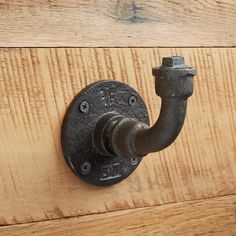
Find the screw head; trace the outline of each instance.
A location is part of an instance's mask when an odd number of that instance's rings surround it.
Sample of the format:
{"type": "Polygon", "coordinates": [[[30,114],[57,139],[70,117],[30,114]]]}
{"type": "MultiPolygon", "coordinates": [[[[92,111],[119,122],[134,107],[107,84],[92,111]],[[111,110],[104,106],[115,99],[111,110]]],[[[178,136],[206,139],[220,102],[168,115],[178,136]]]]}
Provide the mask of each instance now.
{"type": "Polygon", "coordinates": [[[83,101],[80,103],[80,107],[79,108],[82,113],[87,113],[89,110],[89,103],[87,101],[83,101]]]}
{"type": "Polygon", "coordinates": [[[129,104],[130,106],[134,106],[137,102],[137,98],[133,95],[131,96],[130,96],[129,100],[129,104]]]}
{"type": "Polygon", "coordinates": [[[131,158],[131,165],[136,165],[138,163],[138,159],[136,158],[131,158]]]}
{"type": "Polygon", "coordinates": [[[88,162],[84,162],[80,167],[81,173],[85,175],[89,173],[91,170],[91,164],[88,162]]]}

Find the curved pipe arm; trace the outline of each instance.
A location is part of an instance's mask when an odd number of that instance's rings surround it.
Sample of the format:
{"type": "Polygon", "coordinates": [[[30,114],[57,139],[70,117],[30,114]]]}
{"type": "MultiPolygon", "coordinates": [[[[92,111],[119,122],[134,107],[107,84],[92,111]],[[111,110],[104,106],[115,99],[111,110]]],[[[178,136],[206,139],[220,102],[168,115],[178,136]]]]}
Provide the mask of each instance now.
{"type": "Polygon", "coordinates": [[[113,126],[109,133],[109,149],[116,155],[122,157],[131,158],[139,156],[143,156],[151,152],[157,152],[169,146],[176,138],[180,132],[183,125],[186,113],[187,103],[187,98],[193,94],[193,78],[196,73],[195,69],[186,66],[183,57],[170,57],[166,58],[163,58],[162,67],[153,69],[153,74],[156,80],[156,92],[162,99],[161,111],[158,119],[154,126],[150,128],[145,124],[130,118],[122,118],[113,126]]]}
{"type": "Polygon", "coordinates": [[[141,156],[145,155],[152,152],[157,152],[169,146],[176,139],[180,132],[182,128],[185,119],[187,104],[187,99],[173,99],[163,98],[162,100],[161,111],[158,119],[152,128],[147,128],[139,129],[134,137],[133,142],[132,148],[136,155],[141,156]]]}

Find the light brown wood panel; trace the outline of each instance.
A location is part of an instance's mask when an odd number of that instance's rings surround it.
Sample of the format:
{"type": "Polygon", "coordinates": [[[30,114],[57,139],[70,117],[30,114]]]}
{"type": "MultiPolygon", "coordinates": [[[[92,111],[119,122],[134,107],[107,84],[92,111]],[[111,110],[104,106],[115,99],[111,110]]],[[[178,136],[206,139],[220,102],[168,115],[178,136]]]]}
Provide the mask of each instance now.
{"type": "Polygon", "coordinates": [[[40,235],[44,236],[48,235],[53,236],[61,235],[68,236],[74,235],[93,236],[119,236],[117,235],[128,236],[154,235],[163,236],[169,235],[182,236],[180,235],[191,236],[201,235],[208,236],[236,236],[236,195],[204,200],[193,201],[182,203],[178,203],[161,206],[119,211],[105,214],[98,214],[80,217],[73,217],[68,219],[54,220],[44,222],[34,223],[12,226],[0,227],[0,232],[2,235],[15,236],[40,235]]]}
{"type": "Polygon", "coordinates": [[[0,224],[3,225],[98,213],[147,206],[159,205],[176,202],[220,196],[230,194],[236,194],[236,142],[235,138],[236,130],[236,49],[154,49],[150,48],[140,49],[6,49],[0,49],[0,95],[1,99],[0,108],[0,224]],[[104,188],[91,186],[76,178],[67,166],[62,156],[60,142],[60,128],[66,109],[73,98],[84,86],[95,81],[109,79],[126,82],[140,92],[147,104],[152,122],[158,117],[160,102],[154,91],[154,79],[151,73],[152,66],[160,65],[161,57],[168,55],[183,55],[186,59],[186,63],[197,68],[198,74],[195,80],[195,91],[189,102],[187,117],[183,130],[175,143],[164,151],[147,156],[133,174],[124,181],[114,186],[104,188]]]}
{"type": "Polygon", "coordinates": [[[141,47],[158,47],[217,46],[236,46],[236,4],[235,0],[153,0],[149,1],[143,0],[79,0],[38,0],[34,1],[26,0],[21,1],[15,0],[0,0],[0,47],[54,47],[58,46],[63,47],[115,47],[119,46],[124,47],[130,46],[141,47]]]}

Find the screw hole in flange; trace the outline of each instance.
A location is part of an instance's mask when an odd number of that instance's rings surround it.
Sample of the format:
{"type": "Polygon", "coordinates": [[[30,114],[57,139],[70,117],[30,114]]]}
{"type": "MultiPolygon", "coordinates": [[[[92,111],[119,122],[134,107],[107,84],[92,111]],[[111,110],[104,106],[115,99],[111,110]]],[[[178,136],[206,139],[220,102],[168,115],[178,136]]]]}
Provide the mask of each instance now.
{"type": "Polygon", "coordinates": [[[131,163],[132,165],[136,165],[138,163],[138,159],[136,158],[131,158],[131,163]]]}
{"type": "Polygon", "coordinates": [[[80,107],[79,108],[82,113],[87,113],[89,110],[89,103],[87,101],[83,101],[80,103],[80,107]]]}
{"type": "Polygon", "coordinates": [[[133,95],[131,96],[130,96],[129,100],[129,104],[130,106],[134,106],[137,102],[137,98],[133,95]]]}
{"type": "Polygon", "coordinates": [[[81,173],[85,175],[89,173],[91,169],[91,166],[89,162],[84,162],[81,166],[80,168],[81,172],[81,173]]]}

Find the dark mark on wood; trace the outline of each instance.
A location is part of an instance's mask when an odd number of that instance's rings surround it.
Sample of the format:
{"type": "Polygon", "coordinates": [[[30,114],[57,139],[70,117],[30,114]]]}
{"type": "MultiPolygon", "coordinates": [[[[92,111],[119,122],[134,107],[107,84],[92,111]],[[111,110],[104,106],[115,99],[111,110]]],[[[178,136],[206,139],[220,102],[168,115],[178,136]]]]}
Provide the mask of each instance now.
{"type": "Polygon", "coordinates": [[[132,24],[139,23],[143,23],[149,21],[149,19],[145,17],[143,17],[144,11],[144,9],[137,4],[135,0],[118,0],[116,4],[116,16],[118,20],[128,22],[132,24]]]}

